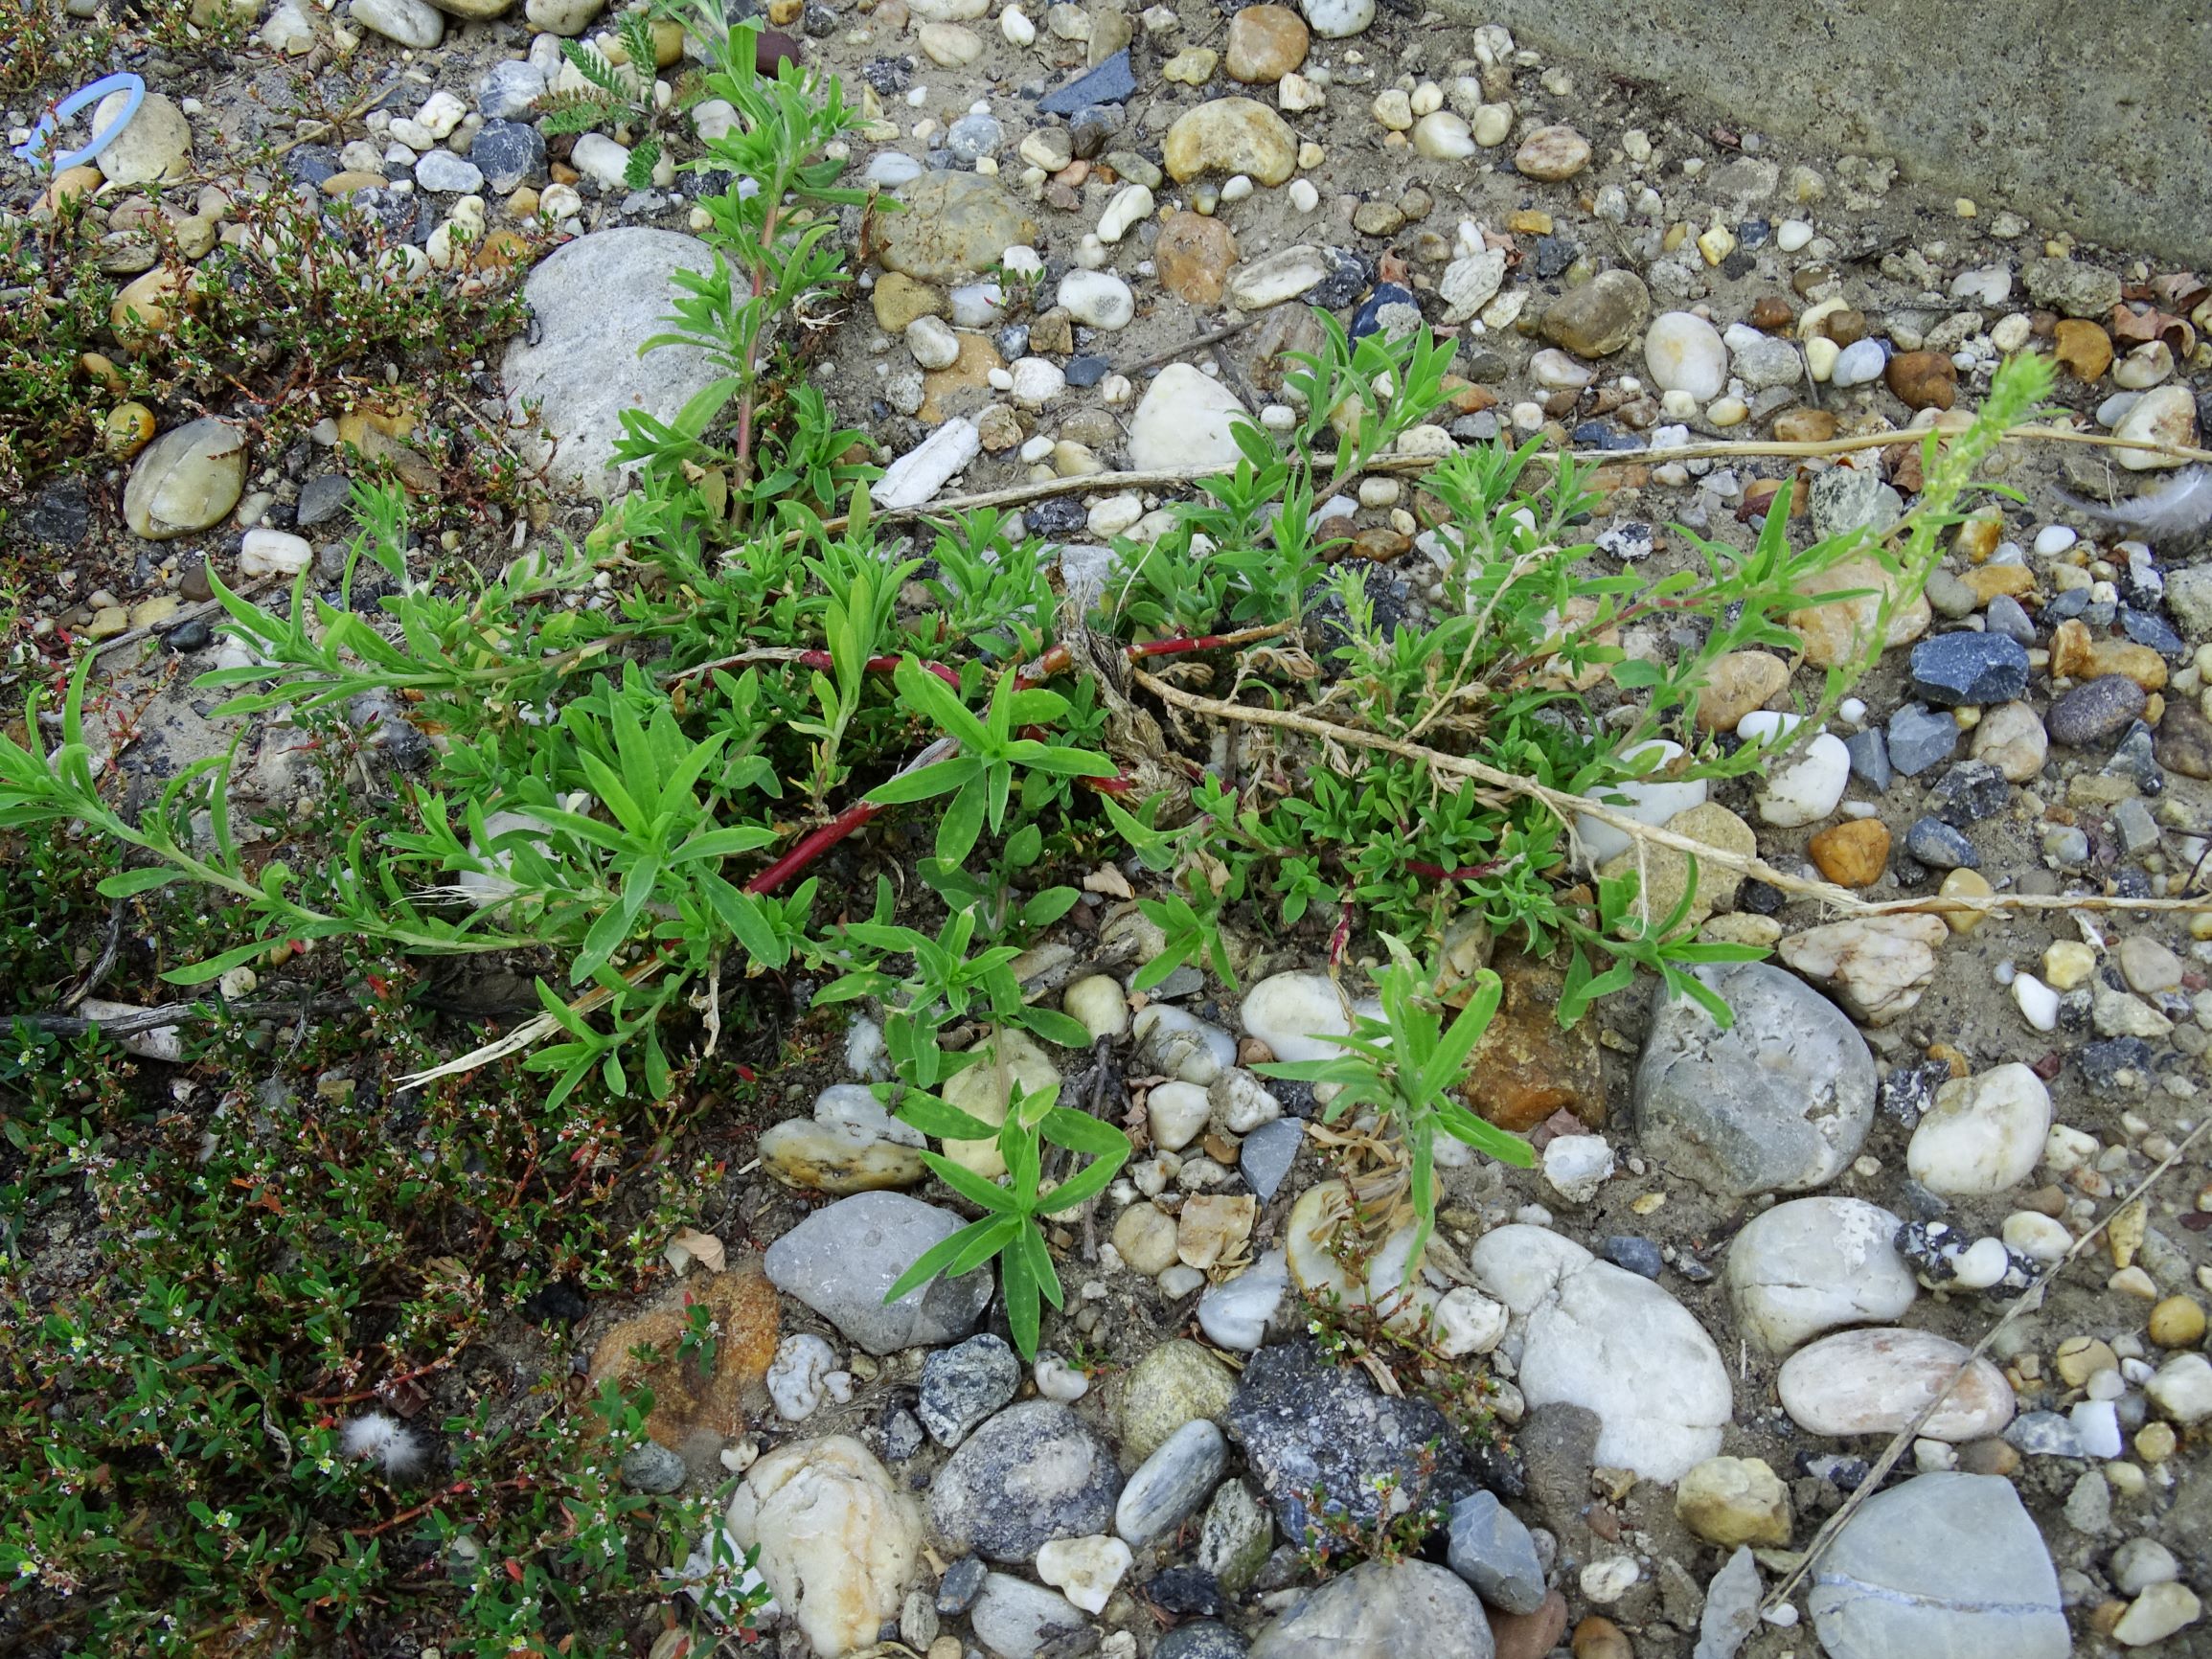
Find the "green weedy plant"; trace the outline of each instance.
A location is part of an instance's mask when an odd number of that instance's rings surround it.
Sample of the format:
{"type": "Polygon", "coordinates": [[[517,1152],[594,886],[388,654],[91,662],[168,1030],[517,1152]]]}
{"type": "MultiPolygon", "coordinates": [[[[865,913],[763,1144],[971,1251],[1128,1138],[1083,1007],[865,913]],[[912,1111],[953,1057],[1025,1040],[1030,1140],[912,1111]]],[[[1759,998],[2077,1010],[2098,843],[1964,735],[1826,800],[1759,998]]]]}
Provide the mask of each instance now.
{"type": "MultiPolygon", "coordinates": [[[[663,117],[654,90],[656,57],[651,11],[635,9],[623,11],[616,20],[616,34],[627,61],[617,65],[588,42],[563,38],[558,42],[562,57],[587,83],[584,88],[546,93],[538,102],[542,130],[549,135],[576,134],[597,129],[627,130],[632,135],[624,178],[626,187],[634,192],[648,188],[664,150],[657,129],[663,117]]],[[[687,101],[671,101],[670,111],[679,110],[687,101]]]]}
{"type": "Polygon", "coordinates": [[[933,1096],[910,1092],[899,1109],[900,1119],[940,1140],[993,1143],[1009,1172],[1004,1185],[984,1178],[961,1163],[934,1152],[924,1152],[924,1161],[951,1189],[987,1213],[921,1256],[885,1294],[888,1304],[941,1276],[957,1277],[1000,1257],[1003,1296],[1015,1346],[1024,1361],[1034,1360],[1038,1350],[1042,1301],[1060,1308],[1064,1297],[1039,1218],[1071,1211],[1104,1193],[1132,1149],[1128,1135],[1111,1124],[1058,1104],[1058,1087],[1027,1094],[1015,1086],[1004,1124],[994,1127],[933,1096]],[[1047,1145],[1091,1162],[1049,1189],[1040,1186],[1047,1145]]]}
{"type": "MultiPolygon", "coordinates": [[[[1010,966],[1022,951],[1019,945],[995,943],[970,955],[979,925],[980,906],[954,906],[935,939],[889,920],[895,904],[889,883],[879,878],[875,920],[846,924],[838,935],[854,954],[881,961],[910,955],[913,966],[905,975],[893,975],[880,966],[857,966],[816,992],[814,1005],[832,1005],[866,997],[878,999],[884,1011],[883,1029],[886,1051],[901,1079],[916,1090],[930,1091],[975,1057],[944,1050],[939,1039],[948,1028],[973,1018],[1020,1027],[1062,1047],[1083,1047],[1090,1041],[1085,1028],[1063,1012],[1026,1002],[1010,966]]],[[[1072,887],[1056,887],[1036,895],[1014,920],[1024,933],[1038,931],[1071,908],[1078,895],[1072,887]]],[[[1016,838],[1038,833],[1031,826],[1016,838]]]]}
{"type": "Polygon", "coordinates": [[[1533,1168],[1536,1155],[1525,1141],[1481,1119],[1456,1097],[1470,1057],[1496,1012],[1502,994],[1502,981],[1488,967],[1476,971],[1465,1005],[1447,1026],[1434,973],[1425,970],[1399,938],[1384,935],[1390,959],[1375,979],[1383,1018],[1354,1012],[1352,1032],[1330,1037],[1349,1052],[1332,1059],[1266,1063],[1254,1067],[1261,1075],[1333,1086],[1336,1091],[1323,1109],[1327,1123],[1372,1110],[1380,1126],[1397,1135],[1408,1157],[1408,1193],[1416,1217],[1416,1232],[1406,1259],[1405,1284],[1418,1269],[1436,1216],[1434,1154],[1439,1133],[1516,1168],[1533,1168]]]}
{"type": "Polygon", "coordinates": [[[812,486],[797,506],[829,511],[819,493],[863,477],[844,459],[867,435],[834,426],[820,397],[801,387],[788,394],[794,411],[769,467],[758,465],[762,392],[785,326],[827,327],[824,307],[851,282],[843,254],[833,243],[836,208],[870,204],[871,193],[835,184],[845,163],[822,152],[859,122],[835,79],[813,77],[787,59],[773,78],[757,73],[758,19],[729,26],[715,0],[702,0],[695,15],[701,34],[716,43],[717,67],[705,79],[705,93],[732,103],[737,121],[688,166],[695,170],[725,170],[734,178],[727,190],[702,200],[717,261],[711,273],[678,271],[670,330],[648,339],[641,352],[671,344],[696,347],[725,372],[690,399],[673,422],[627,410],[617,459],[645,464],[668,489],[689,485],[700,514],[718,520],[730,511],[736,532],[747,529],[748,510],[789,496],[797,484],[812,486]],[[735,437],[725,445],[712,435],[732,403],[738,409],[735,437]]]}

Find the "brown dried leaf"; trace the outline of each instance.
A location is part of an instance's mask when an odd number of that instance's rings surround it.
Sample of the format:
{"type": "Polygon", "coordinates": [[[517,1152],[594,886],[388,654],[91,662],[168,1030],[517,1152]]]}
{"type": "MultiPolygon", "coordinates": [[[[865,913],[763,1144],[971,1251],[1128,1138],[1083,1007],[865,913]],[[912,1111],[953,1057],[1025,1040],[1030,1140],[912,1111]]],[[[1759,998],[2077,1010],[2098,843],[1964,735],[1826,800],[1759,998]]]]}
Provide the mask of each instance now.
{"type": "Polygon", "coordinates": [[[1126,900],[1133,898],[1133,890],[1122,871],[1112,864],[1103,864],[1082,877],[1081,887],[1085,891],[1126,900]]]}
{"type": "Polygon", "coordinates": [[[725,1246],[719,1238],[687,1227],[680,1230],[672,1239],[665,1253],[673,1268],[681,1276],[693,1261],[714,1273],[723,1272],[726,1267],[725,1246]]]}

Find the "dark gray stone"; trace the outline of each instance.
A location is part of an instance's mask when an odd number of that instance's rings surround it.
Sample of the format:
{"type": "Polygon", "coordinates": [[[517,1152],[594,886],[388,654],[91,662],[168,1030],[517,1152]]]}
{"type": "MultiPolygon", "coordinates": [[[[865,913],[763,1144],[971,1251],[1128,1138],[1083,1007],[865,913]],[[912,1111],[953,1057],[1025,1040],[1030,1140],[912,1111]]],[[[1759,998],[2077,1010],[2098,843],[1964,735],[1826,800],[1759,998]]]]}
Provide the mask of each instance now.
{"type": "Polygon", "coordinates": [[[1931,815],[1919,818],[1906,830],[1904,845],[1909,855],[1932,869],[1978,868],[1978,857],[1971,842],[1961,830],[1931,815]]]}
{"type": "Polygon", "coordinates": [[[1853,774],[1877,791],[1887,791],[1893,781],[1893,768],[1887,751],[1885,737],[1881,728],[1870,726],[1849,736],[1844,739],[1853,774]]]}
{"type": "Polygon", "coordinates": [[[1887,1659],[1900,1654],[1942,1655],[1946,1659],[2065,1659],[2072,1649],[2056,1574],[2041,1537],[2011,1483],[1999,1477],[1943,1472],[1924,1474],[1871,1498],[1840,1532],[1818,1567],[1809,1602],[1816,1634],[1831,1659],[1887,1659]]]}
{"type": "Polygon", "coordinates": [[[1008,1344],[995,1335],[982,1334],[955,1346],[931,1352],[924,1362],[917,1414],[932,1439],[947,1448],[957,1447],[977,1425],[1013,1398],[1022,1378],[1020,1363],[1008,1344]]]}
{"type": "Polygon", "coordinates": [[[1224,1419],[1230,1437],[1243,1448],[1289,1542],[1325,1542],[1311,1523],[1307,1505],[1318,1488],[1328,1507],[1362,1530],[1374,1526],[1380,1513],[1377,1479],[1394,1477],[1401,1494],[1416,1503],[1450,1504],[1473,1491],[1476,1484],[1458,1437],[1438,1409],[1425,1400],[1384,1398],[1362,1371],[1330,1365],[1308,1341],[1262,1348],[1247,1363],[1224,1419]],[[1436,1443],[1434,1466],[1424,1490],[1420,1470],[1427,1444],[1436,1443]]]}
{"type": "Polygon", "coordinates": [[[1509,1614],[1531,1614],[1542,1604],[1547,1592],[1543,1567],[1529,1531],[1491,1491],[1477,1491],[1453,1506],[1449,1525],[1448,1562],[1450,1569],[1473,1587],[1485,1602],[1509,1614]]]}
{"type": "Polygon", "coordinates": [[[1885,738],[1890,767],[1906,776],[1915,776],[1953,757],[1960,733],[1956,722],[1948,713],[1935,712],[1916,702],[1900,708],[1890,718],[1885,738]]]}
{"type": "Polygon", "coordinates": [[[2132,641],[2150,647],[2171,662],[2190,654],[2186,641],[2160,618],[2148,611],[2124,605],[2118,610],[2118,620],[2124,633],[2132,641]]]}
{"type": "Polygon", "coordinates": [[[886,1306],[884,1295],[922,1254],[961,1228],[961,1221],[949,1213],[901,1193],[872,1191],[844,1198],[812,1214],[770,1246],[764,1259],[764,1271],[777,1288],[807,1305],[873,1354],[887,1354],[902,1348],[951,1342],[968,1334],[991,1300],[994,1279],[988,1265],[954,1280],[940,1278],[886,1306]]]}
{"type": "Polygon", "coordinates": [[[1123,49],[1076,80],[1039,99],[1038,105],[1039,114],[1072,116],[1091,106],[1125,103],[1138,90],[1128,48],[1123,49]]]}
{"type": "Polygon", "coordinates": [[[627,1453],[620,1466],[621,1480],[631,1489],[651,1494],[673,1493],[682,1488],[688,1472],[686,1464],[678,1454],[652,1442],[649,1442],[627,1453]]]}
{"type": "Polygon", "coordinates": [[[2153,1077],[2154,1054],[2148,1042],[2141,1037],[2122,1036],[2085,1043],[2073,1056],[2086,1079],[2099,1091],[2113,1091],[2128,1087],[2140,1092],[2153,1077]]]}
{"type": "Polygon", "coordinates": [[[1010,1407],[978,1427],[946,1463],[932,1485],[929,1501],[932,1524],[954,1548],[971,1549],[992,1560],[1028,1563],[1048,1540],[1100,1534],[1107,1530],[1122,1483],[1113,1451],[1105,1439],[1063,1403],[1033,1399],[1010,1407]]]}
{"type": "Polygon", "coordinates": [[[1120,130],[1123,119],[1121,110],[1113,105],[1095,102],[1077,111],[1068,125],[1074,155],[1079,159],[1095,159],[1120,130]]]}
{"type": "Polygon", "coordinates": [[[1647,1279],[1657,1280],[1665,1261],[1660,1246],[1653,1240],[1635,1236],[1608,1236],[1601,1241],[1600,1254],[1604,1260],[1647,1279]]]}
{"type": "Polygon", "coordinates": [[[1873,1057],[1849,1017],[1802,980],[1765,963],[1741,963],[1695,970],[1734,1011],[1734,1024],[1722,1031],[1697,1002],[1656,989],[1651,1029],[1635,1077],[1633,1112],[1637,1135],[1646,1152],[1714,1193],[1739,1197],[1770,1191],[1807,1191],[1832,1180],[1857,1156],[1872,1121],[1877,1086],[1873,1057]]]}
{"type": "Polygon", "coordinates": [[[2026,691],[2029,669],[2025,648],[2018,641],[2001,635],[1962,631],[1937,635],[1917,644],[1911,652],[1910,669],[1914,693],[1927,702],[1942,706],[1983,705],[2014,700],[2026,691]]]}
{"type": "Polygon", "coordinates": [[[1291,1169],[1304,1140],[1304,1124],[1293,1118],[1280,1118],[1262,1125],[1243,1137],[1239,1155],[1240,1171],[1262,1204],[1271,1200],[1291,1169]]]}
{"type": "Polygon", "coordinates": [[[968,1554],[949,1565],[940,1581],[935,1602],[936,1610],[942,1617],[953,1617],[966,1612],[981,1589],[989,1569],[980,1557],[968,1554]]]}
{"type": "Polygon", "coordinates": [[[73,550],[82,543],[90,528],[90,507],[86,486],[80,478],[64,478],[50,484],[18,520],[21,530],[36,544],[63,551],[73,550]]]}
{"type": "Polygon", "coordinates": [[[2116,737],[2143,713],[2147,700],[2145,691],[2133,680],[2122,674],[2108,674],[2083,682],[2065,693],[2052,705],[2044,722],[2052,741],[2073,747],[2083,747],[2116,737]]]}
{"type": "Polygon", "coordinates": [[[1213,1620],[1200,1620],[1178,1625],[1162,1636],[1153,1649],[1152,1659],[1245,1659],[1248,1649],[1244,1641],[1226,1625],[1213,1620]]]}
{"type": "Polygon", "coordinates": [[[1934,815],[1957,829],[2000,813],[2010,804],[2012,785],[1995,766],[1985,762],[1970,761],[1956,763],[1928,791],[1926,803],[1934,815]]]}
{"type": "Polygon", "coordinates": [[[351,499],[352,484],[342,473],[323,473],[308,479],[301,487],[296,511],[296,526],[302,530],[316,527],[336,518],[347,511],[351,499]]]}
{"type": "Polygon", "coordinates": [[[1375,266],[1357,251],[1329,246],[1321,251],[1332,263],[1331,274],[1303,297],[1307,305],[1334,310],[1352,304],[1365,291],[1374,279],[1375,266]]]}
{"type": "Polygon", "coordinates": [[[1099,383],[1112,371],[1108,359],[1093,354],[1080,354],[1070,358],[1064,370],[1067,382],[1072,388],[1086,389],[1099,383]]]}
{"type": "Polygon", "coordinates": [[[1251,1659],[1402,1659],[1418,1654],[1423,1659],[1494,1659],[1495,1648],[1487,1618],[1474,1592],[1450,1571],[1425,1561],[1407,1559],[1392,1565],[1371,1560],[1315,1589],[1267,1626],[1250,1648],[1251,1659]]]}
{"type": "Polygon", "coordinates": [[[526,121],[490,121],[482,127],[472,141],[467,159],[481,170],[490,191],[504,195],[524,185],[541,182],[546,176],[547,158],[545,142],[537,127],[526,121]]]}
{"type": "Polygon", "coordinates": [[[2034,624],[2017,599],[2009,595],[1998,595],[1990,602],[1984,612],[1986,625],[1990,631],[2014,639],[2025,647],[2032,647],[2038,637],[2034,624]]]}

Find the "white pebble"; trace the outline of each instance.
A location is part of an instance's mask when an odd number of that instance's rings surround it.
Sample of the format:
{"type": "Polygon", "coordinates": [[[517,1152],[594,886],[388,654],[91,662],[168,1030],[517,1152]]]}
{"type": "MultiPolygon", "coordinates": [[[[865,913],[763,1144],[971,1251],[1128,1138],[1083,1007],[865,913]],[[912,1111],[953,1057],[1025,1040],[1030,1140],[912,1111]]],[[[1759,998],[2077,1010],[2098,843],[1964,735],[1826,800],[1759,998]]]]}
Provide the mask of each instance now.
{"type": "Polygon", "coordinates": [[[2058,992],[2031,973],[2017,973],[2011,987],[2015,1000],[2027,1023],[2036,1031],[2047,1033],[2056,1030],[2062,1002],[2058,992]]]}
{"type": "Polygon", "coordinates": [[[1776,228],[1776,243],[1780,251],[1786,254],[1793,254],[1805,248],[1813,239],[1814,229],[1809,222],[1798,219],[1785,219],[1776,228]]]}
{"type": "Polygon", "coordinates": [[[1288,198],[1293,209],[1300,214],[1311,214],[1319,206],[1319,194],[1315,186],[1308,179],[1302,177],[1293,180],[1288,187],[1288,198]]]}
{"type": "Polygon", "coordinates": [[[2054,1262],[2064,1257],[2072,1244],[2072,1237],[2061,1221],[2036,1212],[2023,1210],[2009,1215],[2000,1231],[2001,1240],[2007,1249],[2044,1264],[2054,1262]]]}
{"type": "Polygon", "coordinates": [[[2010,1267],[2009,1255],[2001,1239],[1984,1237],[1959,1255],[1954,1263],[1956,1282],[1961,1286],[1972,1289],[1984,1289],[1998,1284],[2010,1267]]]}
{"type": "Polygon", "coordinates": [[[1071,270],[1062,279],[1058,290],[1058,303],[1071,313],[1075,320],[1088,326],[1115,331],[1129,325],[1134,315],[1134,296],[1128,284],[1117,276],[1101,270],[1071,270]]]}
{"type": "Polygon", "coordinates": [[[914,319],[904,330],[905,344],[918,364],[926,371],[937,371],[950,367],[959,357],[960,343],[952,329],[938,317],[924,316],[914,319]]]}
{"type": "Polygon", "coordinates": [[[2037,533],[2032,549],[2037,555],[2051,556],[2065,552],[2074,546],[2079,540],[2078,533],[2070,527],[2053,524],[2045,526],[2037,533]]]}

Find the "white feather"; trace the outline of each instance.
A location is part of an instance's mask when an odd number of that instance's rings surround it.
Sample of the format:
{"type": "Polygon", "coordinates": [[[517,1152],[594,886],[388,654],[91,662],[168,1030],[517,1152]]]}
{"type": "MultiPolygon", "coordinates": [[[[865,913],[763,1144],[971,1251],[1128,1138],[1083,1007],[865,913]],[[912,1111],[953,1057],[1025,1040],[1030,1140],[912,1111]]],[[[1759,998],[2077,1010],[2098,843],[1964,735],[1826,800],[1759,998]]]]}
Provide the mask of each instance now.
{"type": "Polygon", "coordinates": [[[2212,524],[2212,469],[2200,466],[2182,469],[2157,488],[2108,506],[2066,496],[2077,509],[2102,520],[2128,528],[2152,540],[2174,540],[2192,536],[2212,524]]]}
{"type": "Polygon", "coordinates": [[[404,1476],[418,1468],[423,1460],[424,1450],[416,1436],[396,1419],[385,1413],[372,1411],[346,1422],[341,1429],[342,1446],[348,1456],[376,1463],[389,1477],[404,1476]]]}

